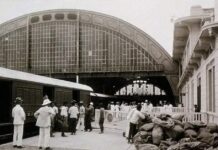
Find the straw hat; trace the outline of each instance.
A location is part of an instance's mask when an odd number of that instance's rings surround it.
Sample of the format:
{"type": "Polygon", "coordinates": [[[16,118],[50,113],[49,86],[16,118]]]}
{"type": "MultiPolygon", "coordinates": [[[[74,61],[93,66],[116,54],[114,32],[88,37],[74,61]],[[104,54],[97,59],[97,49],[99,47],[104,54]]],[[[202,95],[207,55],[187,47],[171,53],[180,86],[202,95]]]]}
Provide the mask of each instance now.
{"type": "Polygon", "coordinates": [[[15,102],[17,103],[18,102],[22,102],[23,101],[21,97],[16,97],[15,102]]]}
{"type": "Polygon", "coordinates": [[[48,99],[45,99],[43,102],[42,106],[44,106],[50,104],[52,102],[48,99]]]}
{"type": "Polygon", "coordinates": [[[77,101],[73,99],[72,99],[71,103],[76,103],[77,101]]]}
{"type": "Polygon", "coordinates": [[[45,95],[43,98],[43,100],[48,99],[48,95],[45,95]]]}
{"type": "Polygon", "coordinates": [[[76,100],[72,100],[71,102],[72,106],[74,104],[75,105],[76,104],[76,100]]]}

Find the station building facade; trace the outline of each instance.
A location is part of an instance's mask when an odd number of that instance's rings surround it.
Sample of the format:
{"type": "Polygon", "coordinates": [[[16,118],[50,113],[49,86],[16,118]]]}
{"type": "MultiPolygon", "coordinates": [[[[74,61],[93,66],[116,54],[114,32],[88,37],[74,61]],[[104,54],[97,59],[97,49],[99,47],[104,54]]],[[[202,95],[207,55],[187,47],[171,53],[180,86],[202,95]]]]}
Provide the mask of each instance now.
{"type": "Polygon", "coordinates": [[[184,105],[188,111],[194,111],[194,105],[196,105],[197,110],[201,112],[208,112],[214,114],[218,112],[218,1],[215,0],[215,8],[204,9],[200,6],[193,6],[190,12],[190,16],[180,18],[175,21],[174,37],[173,48],[174,46],[173,55],[173,59],[179,63],[179,82],[177,86],[179,90],[180,100],[184,105]]]}

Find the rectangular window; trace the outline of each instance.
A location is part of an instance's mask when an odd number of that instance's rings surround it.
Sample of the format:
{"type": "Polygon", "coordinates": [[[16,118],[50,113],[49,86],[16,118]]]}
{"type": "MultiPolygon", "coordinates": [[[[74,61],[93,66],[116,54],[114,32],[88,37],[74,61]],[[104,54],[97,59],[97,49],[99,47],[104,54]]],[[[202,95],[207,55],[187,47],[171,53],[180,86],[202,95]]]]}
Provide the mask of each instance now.
{"type": "Polygon", "coordinates": [[[197,81],[197,105],[199,109],[198,111],[201,112],[201,78],[202,77],[198,76],[197,81]]]}
{"type": "Polygon", "coordinates": [[[215,112],[215,66],[214,66],[210,68],[209,68],[207,72],[207,79],[208,83],[207,85],[208,87],[207,86],[208,92],[208,101],[209,99],[208,106],[208,110],[211,112],[215,112]]]}
{"type": "Polygon", "coordinates": [[[194,108],[194,81],[192,79],[191,86],[191,109],[193,112],[194,108]]]}
{"type": "Polygon", "coordinates": [[[191,107],[190,106],[190,94],[189,85],[187,85],[187,87],[186,92],[187,90],[186,98],[186,102],[187,106],[186,106],[188,110],[189,113],[191,107]]]}

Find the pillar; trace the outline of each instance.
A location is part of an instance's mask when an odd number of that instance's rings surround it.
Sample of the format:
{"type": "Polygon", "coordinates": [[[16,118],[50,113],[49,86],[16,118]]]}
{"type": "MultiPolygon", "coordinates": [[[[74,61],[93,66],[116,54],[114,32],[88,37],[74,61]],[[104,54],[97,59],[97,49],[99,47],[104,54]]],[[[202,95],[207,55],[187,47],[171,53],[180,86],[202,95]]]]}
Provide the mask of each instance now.
{"type": "Polygon", "coordinates": [[[215,20],[213,21],[218,22],[218,0],[215,0],[214,13],[215,20]]]}

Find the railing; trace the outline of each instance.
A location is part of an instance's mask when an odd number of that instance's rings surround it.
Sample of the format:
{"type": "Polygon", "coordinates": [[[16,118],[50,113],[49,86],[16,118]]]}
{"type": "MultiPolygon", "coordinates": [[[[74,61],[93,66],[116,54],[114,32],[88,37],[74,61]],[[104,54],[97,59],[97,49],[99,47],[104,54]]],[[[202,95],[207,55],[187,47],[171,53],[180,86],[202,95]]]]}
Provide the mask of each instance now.
{"type": "Polygon", "coordinates": [[[185,112],[185,108],[183,107],[153,107],[151,111],[153,113],[184,113],[185,112]]]}
{"type": "Polygon", "coordinates": [[[218,114],[213,113],[211,112],[207,112],[207,122],[211,122],[216,123],[218,122],[218,114]]]}
{"type": "Polygon", "coordinates": [[[187,112],[189,113],[184,113],[185,117],[184,115],[183,122],[188,122],[201,121],[205,123],[208,123],[207,114],[208,113],[203,112],[199,113],[195,112],[187,112]]]}
{"type": "MultiPolygon", "coordinates": [[[[217,123],[218,121],[218,114],[213,113],[209,112],[185,112],[185,108],[184,107],[180,108],[178,107],[174,107],[171,109],[171,113],[169,110],[164,112],[163,109],[164,111],[163,107],[153,107],[153,109],[149,112],[147,112],[150,116],[155,117],[160,114],[163,113],[167,113],[171,115],[178,114],[184,114],[184,118],[183,118],[182,122],[188,122],[201,121],[205,123],[217,123]]],[[[106,122],[110,122],[126,120],[127,118],[128,112],[124,112],[120,111],[116,112],[116,111],[105,110],[104,112],[105,120],[106,122]]],[[[95,112],[95,121],[98,122],[100,113],[99,109],[96,109],[95,112]]]]}
{"type": "MultiPolygon", "coordinates": [[[[118,112],[116,111],[104,110],[104,117],[106,122],[110,122],[119,121],[126,120],[128,114],[129,113],[120,111],[118,112]]],[[[97,109],[95,111],[95,121],[98,122],[99,120],[100,115],[100,111],[101,110],[97,109]]]]}

